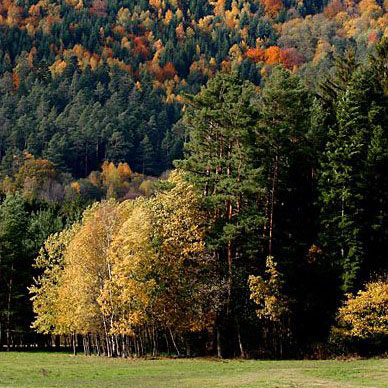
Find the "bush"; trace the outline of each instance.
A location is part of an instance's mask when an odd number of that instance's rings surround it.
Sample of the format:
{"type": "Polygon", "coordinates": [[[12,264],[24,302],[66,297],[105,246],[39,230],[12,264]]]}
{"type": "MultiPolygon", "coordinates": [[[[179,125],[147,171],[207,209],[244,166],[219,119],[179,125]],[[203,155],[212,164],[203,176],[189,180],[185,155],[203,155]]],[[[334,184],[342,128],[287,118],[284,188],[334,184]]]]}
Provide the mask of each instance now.
{"type": "Polygon", "coordinates": [[[338,325],[332,329],[330,341],[332,345],[343,351],[364,351],[376,353],[381,350],[384,351],[384,345],[388,338],[388,282],[385,278],[365,284],[365,290],[358,291],[356,295],[347,294],[347,299],[339,310],[337,319],[338,325]]]}

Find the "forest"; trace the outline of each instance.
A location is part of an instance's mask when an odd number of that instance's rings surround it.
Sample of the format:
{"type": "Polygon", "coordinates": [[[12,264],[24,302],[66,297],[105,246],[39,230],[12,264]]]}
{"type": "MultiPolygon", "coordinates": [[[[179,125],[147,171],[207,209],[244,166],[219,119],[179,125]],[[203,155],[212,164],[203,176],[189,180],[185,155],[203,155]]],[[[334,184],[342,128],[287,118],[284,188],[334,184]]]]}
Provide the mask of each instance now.
{"type": "Polygon", "coordinates": [[[179,356],[214,355],[221,358],[320,358],[348,354],[372,355],[386,353],[388,336],[388,259],[388,35],[387,4],[373,0],[303,0],[217,0],[138,0],[3,0],[0,5],[0,351],[21,348],[73,348],[74,352],[120,357],[168,354],[179,356]]]}

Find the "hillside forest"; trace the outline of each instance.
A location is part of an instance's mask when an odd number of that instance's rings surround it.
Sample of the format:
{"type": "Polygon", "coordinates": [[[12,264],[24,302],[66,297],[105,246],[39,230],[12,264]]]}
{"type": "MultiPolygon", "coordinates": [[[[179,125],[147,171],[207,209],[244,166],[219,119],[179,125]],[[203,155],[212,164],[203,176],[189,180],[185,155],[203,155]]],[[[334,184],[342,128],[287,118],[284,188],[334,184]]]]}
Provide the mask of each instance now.
{"type": "Polygon", "coordinates": [[[386,352],[388,340],[388,36],[387,2],[372,0],[189,0],[2,0],[0,6],[0,351],[24,348],[58,349],[66,346],[90,354],[122,357],[153,355],[284,358],[319,357],[348,354],[374,355],[386,352]]]}

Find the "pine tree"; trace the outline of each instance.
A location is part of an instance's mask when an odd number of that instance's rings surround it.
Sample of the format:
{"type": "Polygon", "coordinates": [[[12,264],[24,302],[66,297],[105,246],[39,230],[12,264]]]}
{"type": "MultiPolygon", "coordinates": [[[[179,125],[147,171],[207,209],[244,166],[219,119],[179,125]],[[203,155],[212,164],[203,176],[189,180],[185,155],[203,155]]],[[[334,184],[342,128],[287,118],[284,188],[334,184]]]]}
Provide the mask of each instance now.
{"type": "Polygon", "coordinates": [[[273,71],[262,90],[259,102],[260,115],[257,131],[257,156],[264,168],[267,176],[266,192],[266,214],[268,222],[266,229],[266,233],[268,240],[268,255],[274,255],[275,241],[280,239],[279,243],[285,245],[284,237],[289,233],[297,230],[296,224],[303,214],[305,203],[303,197],[308,196],[309,192],[299,192],[295,180],[303,180],[303,187],[308,184],[310,150],[306,142],[310,113],[310,97],[306,88],[298,77],[282,67],[277,67],[273,71]],[[291,205],[295,210],[295,214],[282,214],[282,206],[288,210],[291,205]],[[288,219],[290,224],[283,222],[288,219]],[[275,225],[278,219],[279,225],[275,225]]]}
{"type": "Polygon", "coordinates": [[[69,158],[69,151],[66,137],[61,135],[60,133],[55,133],[44,150],[43,155],[56,166],[56,168],[65,170],[66,162],[69,158]]]}
{"type": "MultiPolygon", "coordinates": [[[[185,115],[184,122],[188,132],[189,140],[185,147],[186,151],[185,159],[176,164],[185,171],[187,177],[204,196],[209,219],[213,225],[209,245],[218,259],[221,272],[226,279],[228,288],[223,315],[219,316],[217,329],[219,334],[218,349],[219,357],[235,351],[232,346],[223,337],[232,329],[238,338],[240,354],[244,355],[244,350],[239,333],[235,330],[240,326],[236,321],[238,316],[237,309],[237,300],[244,297],[235,293],[239,287],[243,265],[243,244],[237,243],[246,239],[249,234],[257,235],[263,220],[262,207],[263,181],[260,166],[256,165],[254,140],[257,112],[252,103],[255,93],[252,84],[242,82],[236,74],[217,74],[197,96],[188,98],[192,109],[185,115]]],[[[255,247],[249,247],[257,252],[260,245],[258,241],[255,247]]]]}
{"type": "MultiPolygon", "coordinates": [[[[377,80],[377,76],[371,69],[359,68],[353,75],[343,92],[339,94],[335,107],[336,115],[336,124],[329,129],[328,139],[321,168],[320,183],[322,210],[322,228],[321,239],[328,254],[337,265],[342,277],[344,291],[352,290],[360,284],[362,272],[366,269],[365,257],[369,256],[368,245],[373,247],[373,243],[368,243],[374,235],[374,230],[381,228],[376,225],[371,229],[373,223],[370,218],[374,213],[375,219],[379,224],[377,213],[381,214],[382,208],[378,212],[372,203],[378,203],[377,207],[384,206],[384,195],[373,178],[372,166],[377,158],[384,158],[384,152],[381,147],[385,140],[384,130],[386,119],[386,98],[384,98],[382,87],[377,80]],[[370,191],[371,187],[377,188],[376,194],[370,191]]],[[[382,183],[386,180],[384,172],[381,177],[382,183]]]]}
{"type": "Polygon", "coordinates": [[[28,219],[24,200],[19,194],[14,195],[8,195],[0,206],[0,269],[2,276],[2,281],[0,285],[0,321],[5,329],[6,339],[6,344],[9,350],[11,343],[11,332],[15,327],[19,320],[23,318],[24,298],[19,295],[25,296],[24,289],[28,284],[31,267],[26,254],[27,232],[27,223],[28,219]]]}
{"type": "Polygon", "coordinates": [[[142,173],[151,175],[155,173],[154,164],[155,157],[154,150],[153,146],[147,134],[146,134],[140,144],[141,148],[142,164],[142,173]]]}
{"type": "Polygon", "coordinates": [[[109,141],[106,154],[106,159],[115,163],[124,162],[126,161],[128,157],[129,145],[125,138],[124,134],[121,132],[114,131],[109,141]]]}

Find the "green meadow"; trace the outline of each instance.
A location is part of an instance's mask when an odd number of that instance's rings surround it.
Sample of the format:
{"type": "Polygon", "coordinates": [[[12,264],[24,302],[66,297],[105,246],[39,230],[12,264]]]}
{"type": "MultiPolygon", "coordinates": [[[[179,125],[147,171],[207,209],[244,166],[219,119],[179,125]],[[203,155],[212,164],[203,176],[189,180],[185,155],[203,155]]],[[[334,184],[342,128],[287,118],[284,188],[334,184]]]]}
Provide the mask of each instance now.
{"type": "Polygon", "coordinates": [[[121,388],[198,388],[237,387],[246,388],[250,387],[271,388],[323,387],[327,388],[388,387],[388,359],[377,359],[342,361],[330,360],[314,361],[310,360],[294,361],[272,361],[197,359],[158,359],[154,360],[136,359],[112,359],[97,357],[74,356],[62,353],[4,352],[0,354],[0,387],[37,388],[59,387],[64,388],[100,388],[110,387],[121,388]]]}

